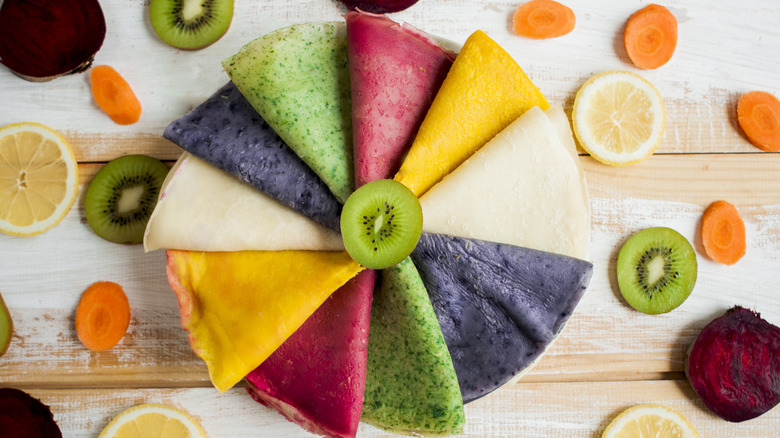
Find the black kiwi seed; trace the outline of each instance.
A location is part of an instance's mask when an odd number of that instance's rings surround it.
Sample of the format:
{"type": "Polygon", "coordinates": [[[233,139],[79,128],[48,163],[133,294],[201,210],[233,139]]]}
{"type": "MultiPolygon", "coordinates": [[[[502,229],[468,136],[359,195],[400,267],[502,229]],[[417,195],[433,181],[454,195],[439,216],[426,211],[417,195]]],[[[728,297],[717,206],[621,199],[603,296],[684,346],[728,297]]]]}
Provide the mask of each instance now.
{"type": "Polygon", "coordinates": [[[155,31],[162,40],[174,47],[193,50],[205,47],[219,39],[227,30],[231,24],[233,13],[233,0],[151,0],[150,5],[150,20],[155,31]]]}
{"type": "Polygon", "coordinates": [[[619,251],[617,268],[618,282],[621,293],[630,305],[641,312],[652,314],[665,313],[679,306],[690,294],[695,284],[697,273],[697,262],[694,250],[690,244],[682,235],[671,229],[663,227],[656,227],[643,230],[631,237],[619,251]]]}
{"type": "Polygon", "coordinates": [[[145,228],[156,205],[160,190],[169,168],[155,158],[141,155],[129,155],[112,160],[97,173],[88,187],[85,197],[85,210],[88,223],[95,233],[107,240],[118,243],[142,243],[145,228]]]}

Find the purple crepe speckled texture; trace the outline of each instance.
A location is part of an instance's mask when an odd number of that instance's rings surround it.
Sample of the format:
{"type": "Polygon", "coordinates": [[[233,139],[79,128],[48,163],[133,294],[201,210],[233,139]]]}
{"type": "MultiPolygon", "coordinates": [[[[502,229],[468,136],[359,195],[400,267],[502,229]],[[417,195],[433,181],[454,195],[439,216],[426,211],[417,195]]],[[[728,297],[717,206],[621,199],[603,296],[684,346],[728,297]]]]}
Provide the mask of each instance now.
{"type": "Polygon", "coordinates": [[[427,289],[451,355],[460,386],[464,402],[469,402],[488,394],[510,380],[539,357],[563,327],[589,284],[593,268],[589,262],[566,256],[510,245],[430,233],[424,233],[411,256],[427,289]]]}
{"type": "Polygon", "coordinates": [[[184,116],[170,124],[164,131],[164,136],[190,153],[246,182],[287,206],[331,229],[338,230],[341,210],[341,205],[325,184],[279,137],[254,109],[233,84],[231,81],[207,100],[184,116]]]}

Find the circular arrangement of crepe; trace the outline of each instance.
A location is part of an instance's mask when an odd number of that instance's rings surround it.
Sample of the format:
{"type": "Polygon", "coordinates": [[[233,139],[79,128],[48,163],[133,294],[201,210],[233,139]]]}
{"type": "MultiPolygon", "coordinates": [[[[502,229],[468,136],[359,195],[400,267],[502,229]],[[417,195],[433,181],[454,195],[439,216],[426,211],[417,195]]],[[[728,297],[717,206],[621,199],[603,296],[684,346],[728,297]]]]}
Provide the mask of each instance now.
{"type": "Polygon", "coordinates": [[[232,81],[166,130],[164,135],[186,151],[166,182],[145,238],[146,249],[169,248],[169,273],[194,350],[206,361],[214,385],[224,392],[246,375],[252,397],[312,432],[337,436],[354,436],[359,419],[391,431],[441,434],[461,432],[465,419],[462,404],[484,396],[516,378],[540,357],[563,327],[587,287],[593,269],[588,259],[590,216],[587,190],[567,119],[560,107],[551,107],[513,59],[481,30],[472,34],[455,57],[422,32],[375,14],[348,13],[345,23],[307,23],[275,31],[252,42],[223,63],[232,81]],[[379,272],[367,271],[344,256],[337,231],[340,204],[358,182],[394,176],[417,193],[423,206],[424,232],[416,250],[401,265],[379,272]]]}

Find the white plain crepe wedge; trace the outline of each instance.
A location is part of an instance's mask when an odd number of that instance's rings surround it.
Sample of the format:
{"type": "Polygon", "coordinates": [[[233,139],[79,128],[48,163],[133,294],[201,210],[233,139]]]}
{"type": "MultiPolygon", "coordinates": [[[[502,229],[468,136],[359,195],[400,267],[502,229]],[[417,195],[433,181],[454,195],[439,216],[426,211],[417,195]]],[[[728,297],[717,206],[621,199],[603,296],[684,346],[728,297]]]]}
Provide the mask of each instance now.
{"type": "Polygon", "coordinates": [[[160,198],[147,226],[144,238],[144,247],[146,251],[158,249],[172,249],[206,251],[285,250],[343,251],[344,247],[339,234],[314,222],[221,170],[185,152],[170,172],[161,190],[160,198]]]}
{"type": "Polygon", "coordinates": [[[535,106],[513,122],[423,196],[420,200],[423,211],[423,231],[504,243],[566,255],[586,260],[589,256],[590,234],[590,206],[584,174],[579,164],[568,120],[560,107],[553,107],[546,113],[535,106]]]}

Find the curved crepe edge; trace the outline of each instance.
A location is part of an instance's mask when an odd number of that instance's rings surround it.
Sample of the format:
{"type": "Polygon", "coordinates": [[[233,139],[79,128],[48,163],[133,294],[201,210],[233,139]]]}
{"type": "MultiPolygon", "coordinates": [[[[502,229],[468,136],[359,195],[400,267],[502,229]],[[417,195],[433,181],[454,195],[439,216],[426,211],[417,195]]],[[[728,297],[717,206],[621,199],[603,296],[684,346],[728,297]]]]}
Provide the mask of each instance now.
{"type": "MultiPolygon", "coordinates": [[[[590,248],[591,211],[586,179],[579,159],[568,119],[560,106],[544,110],[535,105],[509,124],[466,160],[420,197],[424,218],[423,231],[435,234],[442,234],[503,243],[566,255],[588,261],[590,248]],[[505,222],[493,224],[499,227],[486,230],[478,221],[480,216],[484,219],[483,210],[468,209],[461,197],[454,198],[454,187],[464,184],[468,181],[475,182],[475,175],[482,173],[480,163],[486,164],[489,156],[506,158],[506,145],[512,143],[513,135],[518,132],[525,137],[531,129],[541,129],[535,135],[548,138],[552,148],[545,156],[559,160],[550,168],[562,171],[571,178],[572,189],[565,192],[565,201],[559,204],[571,207],[576,215],[569,216],[575,227],[568,232],[564,241],[552,239],[556,244],[541,244],[541,236],[530,232],[525,226],[521,240],[514,234],[503,227],[516,227],[505,222]],[[447,212],[443,212],[443,205],[447,205],[447,212]],[[570,244],[561,247],[568,240],[570,244]],[[533,128],[542,123],[543,127],[533,128]],[[461,182],[457,178],[466,180],[461,182]]],[[[507,172],[506,160],[496,166],[502,171],[507,172]]],[[[531,147],[539,151],[545,151],[544,147],[531,147]]],[[[485,189],[481,184],[473,190],[485,189]]],[[[513,144],[510,154],[516,154],[513,144]]]]}
{"type": "Polygon", "coordinates": [[[580,177],[583,198],[586,209],[586,218],[587,224],[586,231],[588,235],[586,241],[586,246],[583,250],[582,258],[590,262],[590,249],[592,222],[591,218],[592,214],[590,202],[589,191],[584,171],[577,150],[570,122],[561,105],[556,104],[544,111],[554,128],[558,131],[558,135],[563,145],[572,158],[580,177]]]}
{"type": "MultiPolygon", "coordinates": [[[[238,77],[234,65],[252,51],[261,52],[269,48],[277,49],[274,44],[286,41],[288,33],[295,31],[309,31],[329,27],[333,29],[334,41],[343,41],[345,61],[348,56],[346,47],[347,27],[345,21],[318,21],[292,24],[260,36],[242,46],[239,50],[222,61],[222,66],[238,89],[267,123],[313,172],[320,177],[339,202],[343,204],[355,188],[354,168],[353,164],[351,111],[347,111],[347,116],[342,121],[350,122],[340,130],[344,141],[343,145],[325,145],[335,152],[341,152],[340,147],[344,146],[344,159],[337,165],[330,164],[324,165],[312,156],[312,152],[318,149],[318,145],[309,140],[296,141],[297,134],[294,129],[290,129],[288,121],[278,123],[277,117],[271,114],[248,93],[250,86],[242,79],[238,77]],[[346,181],[339,181],[339,177],[345,177],[346,181]]],[[[348,66],[344,67],[347,73],[346,84],[339,84],[350,90],[348,66]]],[[[321,117],[317,117],[317,126],[321,125],[321,117]]],[[[349,99],[351,104],[351,93],[347,92],[349,99]]],[[[287,95],[285,91],[278,95],[287,95]]]]}
{"type": "MultiPolygon", "coordinates": [[[[287,250],[344,251],[341,235],[315,222],[242,181],[185,151],[180,157],[166,178],[160,191],[157,204],[149,220],[144,237],[144,250],[148,252],[158,249],[174,249],[204,251],[287,250]],[[195,172],[201,188],[216,187],[217,191],[207,196],[208,209],[203,205],[198,212],[191,209],[178,209],[170,204],[172,198],[186,202],[196,195],[191,180],[177,184],[181,179],[192,178],[195,172]],[[219,222],[224,212],[234,212],[236,217],[219,225],[210,222],[219,222]],[[202,219],[211,215],[212,219],[202,219]]],[[[205,201],[199,200],[188,202],[194,204],[205,201]]]]}
{"type": "MultiPolygon", "coordinates": [[[[166,252],[168,259],[166,269],[169,283],[176,296],[180,307],[182,328],[187,331],[191,349],[206,363],[212,385],[222,393],[231,388],[265,360],[315,312],[328,297],[365,268],[352,260],[346,252],[323,251],[319,252],[303,251],[281,251],[273,252],[255,251],[211,253],[194,251],[170,250],[166,252]],[[209,310],[208,301],[213,303],[214,299],[203,299],[213,290],[209,284],[199,286],[199,278],[205,278],[211,261],[203,258],[212,257],[254,257],[251,253],[260,254],[264,260],[280,262],[282,267],[290,265],[290,259],[281,260],[279,254],[297,253],[309,259],[309,264],[297,264],[298,274],[319,269],[316,274],[310,273],[297,278],[299,283],[309,277],[324,272],[328,273],[315,286],[307,287],[309,296],[300,293],[294,298],[270,298],[270,302],[278,307],[277,299],[287,306],[298,305],[294,310],[283,313],[282,317],[270,318],[278,321],[280,329],[263,339],[265,344],[254,338],[251,342],[255,348],[242,352],[235,344],[246,344],[247,335],[238,335],[230,330],[232,324],[223,324],[224,312],[209,310]],[[195,279],[197,284],[184,283],[181,278],[195,279]],[[312,266],[318,259],[322,262],[316,268],[312,266]],[[204,286],[206,295],[199,294],[204,286]]],[[[242,309],[243,315],[251,314],[252,321],[260,321],[259,314],[242,309]]],[[[269,289],[267,285],[254,282],[255,287],[269,289]]],[[[279,273],[271,269],[272,275],[279,277],[279,273]]],[[[266,291],[260,294],[268,300],[268,295],[266,291]]],[[[250,309],[258,305],[256,301],[250,304],[250,309]]],[[[228,321],[235,321],[231,314],[228,321]]]]}

